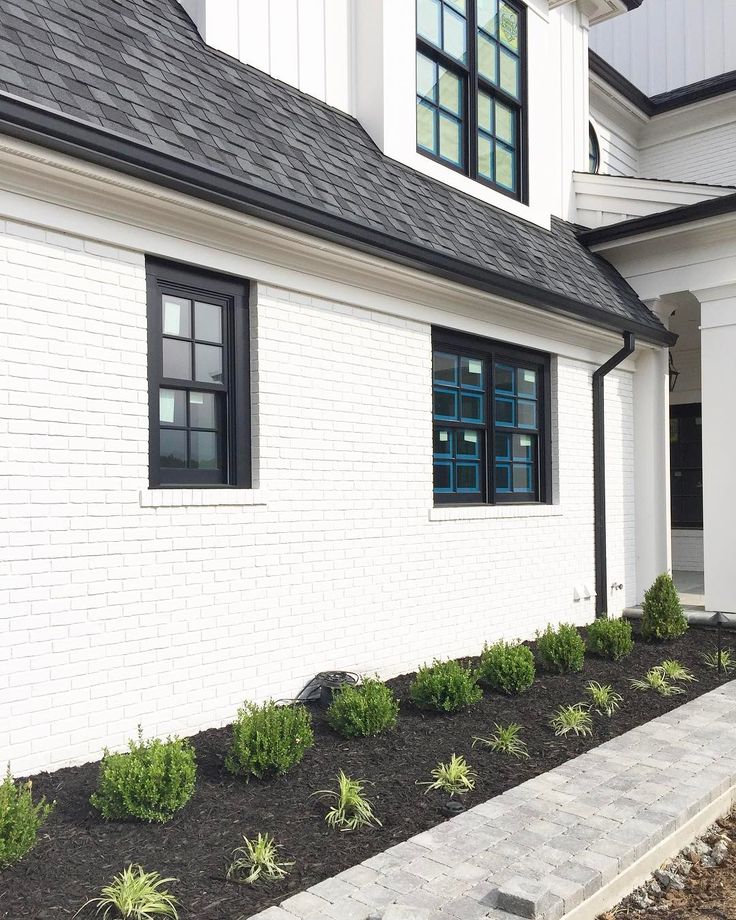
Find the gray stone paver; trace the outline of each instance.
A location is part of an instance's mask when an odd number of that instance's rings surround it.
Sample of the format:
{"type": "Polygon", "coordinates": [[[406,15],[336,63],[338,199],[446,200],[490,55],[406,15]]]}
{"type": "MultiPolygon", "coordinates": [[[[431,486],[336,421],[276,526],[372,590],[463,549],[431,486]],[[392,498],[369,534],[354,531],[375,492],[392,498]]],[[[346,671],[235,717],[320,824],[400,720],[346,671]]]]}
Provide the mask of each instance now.
{"type": "Polygon", "coordinates": [[[735,680],[464,813],[387,850],[251,918],[255,920],[444,920],[559,920],[736,783],[736,684],[735,680]]]}

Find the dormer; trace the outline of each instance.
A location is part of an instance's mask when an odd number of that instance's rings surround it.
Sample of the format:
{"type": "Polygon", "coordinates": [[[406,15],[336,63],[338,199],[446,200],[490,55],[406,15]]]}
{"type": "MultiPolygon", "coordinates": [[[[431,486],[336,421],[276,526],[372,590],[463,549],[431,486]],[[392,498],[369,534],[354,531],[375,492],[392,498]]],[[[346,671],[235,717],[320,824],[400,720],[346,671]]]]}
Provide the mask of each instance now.
{"type": "Polygon", "coordinates": [[[208,44],[236,57],[355,117],[386,155],[470,195],[546,227],[551,215],[572,216],[572,173],[588,169],[589,141],[587,44],[588,24],[627,11],[637,0],[305,0],[180,0],[208,44]]]}

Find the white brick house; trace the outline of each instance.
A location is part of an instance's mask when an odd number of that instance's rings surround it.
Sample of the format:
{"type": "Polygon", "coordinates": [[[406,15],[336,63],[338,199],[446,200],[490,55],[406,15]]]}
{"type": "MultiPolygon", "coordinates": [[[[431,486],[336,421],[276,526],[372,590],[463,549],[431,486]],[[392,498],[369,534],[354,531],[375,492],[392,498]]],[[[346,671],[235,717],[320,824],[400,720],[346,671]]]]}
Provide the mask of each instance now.
{"type": "MultiPolygon", "coordinates": [[[[707,246],[711,221],[732,222],[728,171],[701,176],[668,154],[655,114],[633,131],[632,100],[588,66],[588,31],[643,15],[633,0],[508,0],[497,18],[483,19],[484,0],[404,0],[268,3],[198,0],[155,0],[7,0],[0,58],[0,410],[0,750],[17,775],[96,758],[103,746],[120,747],[141,722],[147,733],[185,733],[228,722],[244,698],[292,697],[316,671],[337,667],[394,676],[430,658],[477,653],[487,639],[530,636],[549,622],[589,623],[597,613],[619,616],[670,563],[667,411],[668,333],[660,296],[695,288],[643,286],[628,245],[628,218],[660,219],[672,207],[722,207],[694,226],[707,246]],[[605,413],[594,411],[593,376],[631,335],[636,348],[605,376],[605,413]],[[599,175],[588,175],[590,118],[600,143],[599,175]],[[639,180],[639,163],[666,163],[666,182],[639,180]],[[418,55],[421,69],[440,67],[440,84],[414,89],[418,55]],[[594,420],[605,427],[605,468],[594,456],[594,420]],[[591,227],[589,245],[576,237],[580,223],[591,227]],[[603,248],[622,275],[587,247],[603,248]],[[614,222],[621,236],[598,238],[614,222]],[[433,40],[432,10],[443,24],[433,40]]],[[[706,72],[717,92],[675,110],[697,158],[697,142],[685,116],[734,99],[706,72]]],[[[654,270],[666,272],[666,243],[654,242],[654,270]]],[[[721,527],[729,503],[712,511],[721,527]]]]}

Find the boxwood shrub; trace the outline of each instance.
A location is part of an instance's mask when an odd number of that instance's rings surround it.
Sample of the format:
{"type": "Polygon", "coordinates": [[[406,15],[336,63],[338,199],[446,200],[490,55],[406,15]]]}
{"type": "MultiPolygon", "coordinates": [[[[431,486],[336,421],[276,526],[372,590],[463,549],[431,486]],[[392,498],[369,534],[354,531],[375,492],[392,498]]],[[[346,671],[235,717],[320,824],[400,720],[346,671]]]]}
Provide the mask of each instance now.
{"type": "Polygon", "coordinates": [[[587,629],[587,649],[595,655],[617,661],[629,655],[633,649],[632,628],[630,623],[623,619],[607,619],[601,618],[595,620],[587,629]]]}
{"type": "Polygon", "coordinates": [[[677,638],[688,629],[688,624],[676,589],[670,575],[665,573],[658,576],[650,588],[646,591],[642,607],[642,614],[641,631],[644,638],[662,640],[677,638]]]}
{"type": "Polygon", "coordinates": [[[479,701],[483,694],[477,683],[478,678],[471,669],[463,667],[459,662],[452,660],[442,662],[435,660],[431,666],[425,665],[419,668],[409,690],[410,699],[420,708],[446,712],[458,711],[479,701]]]}
{"type": "Polygon", "coordinates": [[[100,765],[97,789],[89,801],[108,820],[136,819],[143,821],[165,823],[188,802],[194,792],[196,776],[196,762],[194,749],[187,741],[176,738],[143,740],[140,729],[138,740],[129,742],[129,751],[125,753],[111,753],[106,750],[100,765]]]}
{"type": "Polygon", "coordinates": [[[543,633],[537,635],[537,652],[540,662],[545,670],[558,673],[582,671],[584,661],[585,645],[576,627],[568,624],[560,624],[556,630],[549,624],[543,633]]]}
{"type": "Polygon", "coordinates": [[[42,798],[34,804],[32,794],[32,785],[30,780],[24,783],[15,783],[12,777],[8,766],[6,775],[0,786],[0,870],[15,864],[32,849],[36,842],[39,830],[55,806],[42,798]]]}
{"type": "Polygon", "coordinates": [[[516,644],[499,641],[490,646],[486,645],[480,657],[478,672],[480,680],[491,688],[507,694],[520,694],[532,686],[535,676],[534,656],[529,648],[521,644],[516,644]]]}
{"type": "Polygon", "coordinates": [[[379,680],[370,678],[355,686],[348,685],[336,691],[327,712],[327,719],[331,727],[346,737],[373,736],[396,725],[399,705],[392,690],[379,680]]]}
{"type": "Polygon", "coordinates": [[[233,727],[233,740],[225,759],[225,766],[231,772],[247,780],[252,776],[262,778],[270,773],[283,774],[302,760],[305,751],[314,744],[310,713],[301,705],[278,706],[274,701],[268,701],[262,705],[247,703],[240,709],[233,727]]]}

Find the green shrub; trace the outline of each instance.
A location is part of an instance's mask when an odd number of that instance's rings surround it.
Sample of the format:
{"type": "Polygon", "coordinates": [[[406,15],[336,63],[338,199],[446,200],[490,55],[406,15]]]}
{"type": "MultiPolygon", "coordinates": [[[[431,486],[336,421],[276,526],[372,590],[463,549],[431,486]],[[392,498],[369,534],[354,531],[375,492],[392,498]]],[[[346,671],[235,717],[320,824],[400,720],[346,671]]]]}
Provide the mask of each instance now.
{"type": "Polygon", "coordinates": [[[6,868],[16,863],[34,847],[40,828],[54,808],[53,804],[46,803],[45,797],[33,804],[31,781],[16,784],[12,778],[9,765],[5,778],[0,786],[0,869],[6,868]]]}
{"type": "Polygon", "coordinates": [[[652,585],[645,594],[642,608],[643,612],[641,626],[642,636],[647,639],[656,639],[663,640],[677,638],[687,630],[688,624],[677,591],[669,574],[662,574],[657,577],[652,585]]]}
{"type": "Polygon", "coordinates": [[[327,712],[327,719],[331,727],[346,737],[373,736],[396,725],[399,705],[391,689],[377,679],[367,679],[357,686],[347,685],[336,692],[327,712]]]}
{"type": "Polygon", "coordinates": [[[601,618],[595,620],[587,629],[587,650],[600,657],[618,661],[630,654],[633,649],[632,628],[630,623],[623,619],[607,619],[601,618]]]}
{"type": "Polygon", "coordinates": [[[270,773],[283,774],[302,760],[305,751],[313,745],[314,740],[309,713],[303,705],[279,706],[271,700],[260,706],[247,703],[239,711],[233,727],[233,741],[225,759],[225,766],[231,772],[248,780],[252,774],[260,779],[270,773]]]}
{"type": "Polygon", "coordinates": [[[480,680],[492,688],[507,694],[516,694],[524,692],[532,685],[535,675],[534,657],[530,649],[524,645],[507,643],[502,640],[490,646],[485,646],[480,658],[478,672],[480,680]]]}
{"type": "Polygon", "coordinates": [[[177,738],[143,740],[141,729],[137,741],[129,741],[129,753],[110,753],[106,749],[100,766],[97,791],[91,796],[90,802],[108,820],[137,819],[143,821],[164,823],[188,802],[194,792],[196,776],[196,762],[194,750],[188,742],[177,738]]]}
{"type": "Polygon", "coordinates": [[[425,665],[419,668],[409,690],[410,699],[420,708],[449,712],[457,711],[478,702],[483,694],[477,683],[477,678],[470,669],[464,667],[454,660],[449,660],[444,662],[436,661],[430,666],[425,665]]]}
{"type": "Polygon", "coordinates": [[[537,634],[537,651],[540,662],[546,670],[558,673],[565,673],[579,671],[583,669],[585,645],[575,626],[561,623],[556,630],[549,624],[543,634],[537,634]]]}

